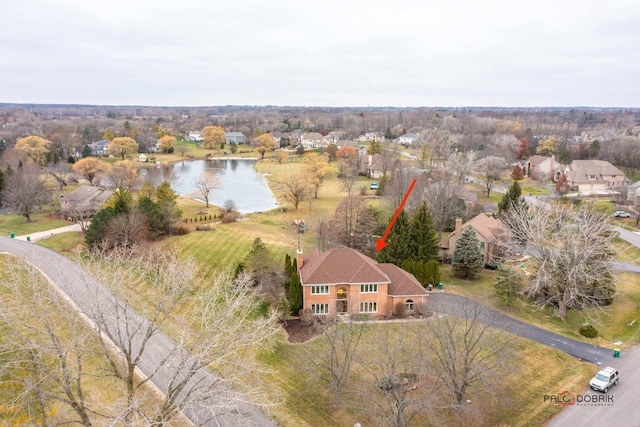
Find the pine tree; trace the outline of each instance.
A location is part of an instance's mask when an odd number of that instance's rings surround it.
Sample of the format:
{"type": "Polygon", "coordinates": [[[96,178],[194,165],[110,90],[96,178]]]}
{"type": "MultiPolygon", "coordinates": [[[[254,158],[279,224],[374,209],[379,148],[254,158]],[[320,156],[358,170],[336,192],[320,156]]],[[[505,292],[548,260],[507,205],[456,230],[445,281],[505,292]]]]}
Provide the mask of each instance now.
{"type": "Polygon", "coordinates": [[[297,272],[291,273],[291,278],[289,288],[289,300],[291,312],[292,315],[297,316],[303,307],[303,301],[302,288],[299,276],[297,272]]]}
{"type": "Polygon", "coordinates": [[[522,196],[521,188],[517,181],[514,181],[512,185],[503,196],[501,201],[498,203],[498,207],[497,216],[500,217],[504,215],[508,210],[514,207],[519,208],[526,208],[527,204],[522,196]]]}
{"type": "Polygon", "coordinates": [[[387,238],[387,246],[379,252],[376,257],[376,260],[381,263],[390,263],[401,266],[404,261],[412,258],[410,243],[411,235],[411,230],[408,216],[404,210],[402,210],[397,217],[396,221],[391,229],[387,238]]]}
{"type": "Polygon", "coordinates": [[[437,259],[439,251],[439,245],[438,236],[434,226],[433,219],[424,199],[417,211],[411,216],[410,223],[410,231],[409,246],[412,260],[425,262],[437,259]]]}
{"type": "Polygon", "coordinates": [[[502,264],[498,267],[498,271],[496,279],[493,285],[496,295],[502,304],[509,306],[520,293],[522,291],[523,281],[521,277],[522,273],[518,271],[514,271],[512,267],[506,264],[502,264]]]}
{"type": "Polygon", "coordinates": [[[460,237],[456,243],[453,255],[452,264],[453,273],[458,277],[472,279],[476,277],[483,266],[483,256],[480,247],[480,243],[477,237],[476,233],[472,227],[464,228],[460,237]]]}

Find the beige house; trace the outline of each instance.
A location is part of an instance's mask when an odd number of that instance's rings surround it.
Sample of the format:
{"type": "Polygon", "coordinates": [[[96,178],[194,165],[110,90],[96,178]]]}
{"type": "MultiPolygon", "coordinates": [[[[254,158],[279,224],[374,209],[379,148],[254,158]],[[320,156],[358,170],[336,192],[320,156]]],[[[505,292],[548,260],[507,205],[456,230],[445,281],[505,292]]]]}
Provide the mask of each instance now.
{"type": "Polygon", "coordinates": [[[335,316],[337,314],[367,314],[373,316],[390,316],[397,311],[398,305],[402,305],[408,313],[412,312],[415,304],[426,303],[428,293],[413,275],[392,264],[379,264],[374,260],[351,248],[335,248],[321,253],[317,251],[303,257],[302,251],[298,250],[297,261],[303,292],[303,310],[315,315],[335,316]]]}
{"type": "Polygon", "coordinates": [[[455,224],[455,230],[449,234],[448,238],[440,243],[442,254],[444,259],[452,259],[457,241],[465,228],[469,227],[473,228],[476,233],[477,237],[480,242],[480,248],[482,252],[484,263],[487,264],[491,262],[493,255],[497,249],[496,239],[504,231],[504,224],[498,219],[490,217],[483,213],[480,214],[463,224],[461,219],[457,218],[455,224]]]}
{"type": "Polygon", "coordinates": [[[97,187],[86,185],[82,185],[75,190],[67,194],[60,196],[61,212],[67,214],[72,214],[77,215],[80,211],[85,216],[96,212],[101,209],[104,202],[112,196],[114,192],[97,187]]]}
{"type": "Polygon", "coordinates": [[[570,187],[577,188],[578,192],[602,191],[607,190],[615,190],[625,188],[629,185],[630,181],[621,170],[606,161],[598,160],[573,160],[565,169],[564,173],[567,177],[570,187]]]}

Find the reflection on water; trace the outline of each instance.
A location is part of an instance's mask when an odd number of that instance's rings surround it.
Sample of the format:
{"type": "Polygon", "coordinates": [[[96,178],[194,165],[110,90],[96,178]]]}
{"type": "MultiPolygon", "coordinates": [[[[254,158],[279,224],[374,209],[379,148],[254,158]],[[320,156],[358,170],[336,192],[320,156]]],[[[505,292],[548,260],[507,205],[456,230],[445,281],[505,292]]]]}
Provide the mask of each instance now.
{"type": "Polygon", "coordinates": [[[170,182],[173,189],[181,195],[198,199],[202,198],[197,192],[196,182],[205,171],[220,177],[221,185],[212,191],[210,197],[210,204],[223,207],[226,200],[232,200],[240,213],[247,213],[270,210],[278,206],[274,195],[268,186],[267,182],[253,167],[256,161],[250,160],[191,160],[154,168],[145,169],[139,171],[146,181],[150,181],[155,187],[164,181],[170,182]]]}

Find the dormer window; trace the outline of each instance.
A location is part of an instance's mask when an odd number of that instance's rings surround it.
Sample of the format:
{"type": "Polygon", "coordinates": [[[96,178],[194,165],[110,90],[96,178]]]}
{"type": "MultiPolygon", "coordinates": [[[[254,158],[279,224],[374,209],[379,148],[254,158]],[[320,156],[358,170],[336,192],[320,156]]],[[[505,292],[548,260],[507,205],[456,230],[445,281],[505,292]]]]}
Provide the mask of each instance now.
{"type": "Polygon", "coordinates": [[[588,178],[590,180],[596,180],[596,175],[589,175],[588,178]]]}

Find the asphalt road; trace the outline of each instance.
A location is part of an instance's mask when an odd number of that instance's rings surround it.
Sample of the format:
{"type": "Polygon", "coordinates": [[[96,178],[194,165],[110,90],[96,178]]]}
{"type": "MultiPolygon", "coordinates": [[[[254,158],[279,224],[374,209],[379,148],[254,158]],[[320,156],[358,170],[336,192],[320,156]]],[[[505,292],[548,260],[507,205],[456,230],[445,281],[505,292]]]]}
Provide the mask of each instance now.
{"type": "MultiPolygon", "coordinates": [[[[27,242],[0,236],[0,253],[9,253],[27,261],[36,267],[56,286],[66,299],[90,321],[94,321],[93,310],[98,302],[124,307],[124,303],[113,299],[112,295],[96,280],[77,264],[49,249],[27,242]]],[[[216,396],[226,393],[223,382],[204,367],[198,365],[194,367],[195,371],[186,389],[202,397],[202,403],[188,406],[182,412],[194,425],[239,426],[276,426],[274,422],[265,416],[258,408],[243,401],[236,402],[233,411],[221,411],[221,405],[217,404],[216,396]],[[217,395],[207,396],[206,391],[213,389],[220,391],[217,395]]],[[[175,371],[180,368],[162,362],[170,356],[174,361],[176,356],[189,359],[188,353],[169,337],[159,332],[151,337],[147,343],[147,349],[143,353],[139,367],[142,373],[151,377],[151,381],[162,393],[166,393],[172,380],[179,377],[181,372],[175,371]]],[[[148,321],[141,316],[134,313],[130,318],[134,324],[143,325],[148,321]]],[[[117,331],[119,319],[110,319],[110,328],[117,331]]],[[[133,347],[140,346],[141,340],[134,340],[133,347]]]]}

